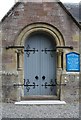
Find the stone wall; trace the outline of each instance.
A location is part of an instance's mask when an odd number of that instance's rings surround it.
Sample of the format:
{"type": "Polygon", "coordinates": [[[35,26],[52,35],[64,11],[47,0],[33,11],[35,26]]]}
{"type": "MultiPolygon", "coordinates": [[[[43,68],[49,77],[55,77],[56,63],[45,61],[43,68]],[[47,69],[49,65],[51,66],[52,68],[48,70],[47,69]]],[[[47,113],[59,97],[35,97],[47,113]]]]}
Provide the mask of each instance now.
{"type": "MultiPolygon", "coordinates": [[[[13,8],[2,21],[2,64],[2,90],[3,90],[2,94],[3,102],[9,102],[15,103],[13,102],[21,100],[21,96],[23,93],[22,89],[20,89],[24,87],[22,86],[14,86],[14,84],[19,84],[21,79],[23,78],[22,71],[17,69],[17,58],[16,49],[6,49],[6,47],[10,46],[14,46],[15,42],[16,42],[17,38],[22,30],[30,24],[37,23],[44,23],[49,24],[53,26],[59,30],[63,36],[65,43],[66,46],[73,46],[73,50],[65,49],[63,50],[64,54],[64,63],[66,62],[65,55],[67,53],[72,51],[80,53],[79,52],[79,33],[80,29],[79,28],[74,21],[64,10],[59,3],[45,3],[47,2],[41,3],[31,3],[27,2],[29,3],[17,3],[13,8]]],[[[71,106],[69,107],[71,108],[66,111],[67,117],[74,117],[78,116],[79,113],[76,114],[78,115],[73,115],[76,113],[72,113],[72,115],[68,114],[68,112],[72,111],[74,106],[75,111],[79,110],[79,106],[77,107],[76,107],[79,103],[79,74],[77,73],[67,73],[66,70],[66,64],[64,64],[64,66],[62,70],[61,71],[61,83],[64,84],[60,86],[61,90],[60,96],[60,100],[61,100],[65,101],[67,105],[65,106],[71,106]]],[[[60,109],[62,110],[66,109],[62,106],[59,106],[54,108],[58,110],[60,109]]],[[[41,109],[41,105],[36,107],[38,108],[36,109],[41,109]]],[[[63,113],[63,114],[60,115],[60,117],[63,117],[64,116],[64,110],[63,113]]],[[[59,114],[58,111],[56,117],[59,117],[59,114]]],[[[30,111],[28,106],[26,110],[30,111]]],[[[52,112],[52,116],[49,117],[54,117],[53,114],[53,110],[52,112]]],[[[43,110],[39,113],[42,115],[43,110]]],[[[49,114],[45,113],[46,115],[47,118],[49,114]]],[[[49,104],[46,108],[44,109],[48,109],[49,104]]],[[[30,109],[35,109],[33,108],[32,108],[30,109]]],[[[34,117],[34,115],[31,116],[34,117]]]]}

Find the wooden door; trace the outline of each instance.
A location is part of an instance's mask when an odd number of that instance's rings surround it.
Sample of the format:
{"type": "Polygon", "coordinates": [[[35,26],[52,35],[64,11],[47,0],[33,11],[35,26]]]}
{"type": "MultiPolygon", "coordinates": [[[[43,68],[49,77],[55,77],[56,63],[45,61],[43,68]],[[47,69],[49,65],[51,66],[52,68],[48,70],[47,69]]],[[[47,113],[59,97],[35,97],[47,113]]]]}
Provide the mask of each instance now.
{"type": "Polygon", "coordinates": [[[25,96],[38,95],[55,95],[56,93],[56,57],[55,44],[53,44],[52,38],[47,35],[46,35],[42,33],[38,33],[38,34],[31,35],[26,41],[25,43],[24,58],[24,74],[25,72],[24,77],[25,77],[24,81],[25,79],[24,94],[25,96]]]}

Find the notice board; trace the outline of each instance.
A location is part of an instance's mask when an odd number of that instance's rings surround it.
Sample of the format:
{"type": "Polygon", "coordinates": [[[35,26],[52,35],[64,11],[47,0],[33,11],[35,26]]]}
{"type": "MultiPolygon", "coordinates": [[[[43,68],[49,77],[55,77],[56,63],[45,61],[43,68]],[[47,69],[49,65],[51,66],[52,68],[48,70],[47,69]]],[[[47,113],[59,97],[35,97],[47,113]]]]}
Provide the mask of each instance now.
{"type": "Polygon", "coordinates": [[[71,72],[79,72],[80,70],[80,54],[79,54],[75,52],[71,52],[67,54],[66,55],[66,71],[71,72]]]}

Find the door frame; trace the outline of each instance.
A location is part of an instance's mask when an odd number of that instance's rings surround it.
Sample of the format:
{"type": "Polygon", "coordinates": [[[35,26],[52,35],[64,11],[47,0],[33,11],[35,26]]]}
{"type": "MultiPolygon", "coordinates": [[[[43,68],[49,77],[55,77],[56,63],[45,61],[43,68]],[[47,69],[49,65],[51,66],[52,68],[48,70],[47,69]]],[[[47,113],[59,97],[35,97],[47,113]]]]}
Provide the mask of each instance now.
{"type": "MultiPolygon", "coordinates": [[[[40,32],[38,31],[44,32],[48,34],[54,38],[54,42],[56,42],[56,46],[65,46],[64,38],[63,37],[60,31],[55,27],[49,24],[45,23],[34,23],[32,24],[31,24],[22,29],[22,30],[19,34],[17,38],[14,42],[14,45],[19,46],[24,46],[25,42],[29,36],[30,35],[35,32],[40,32]]],[[[38,96],[34,97],[36,96],[26,97],[24,95],[24,86],[22,86],[19,93],[20,93],[20,99],[25,99],[23,100],[28,99],[60,99],[61,91],[61,85],[60,87],[61,81],[61,77],[63,69],[61,65],[62,63],[61,58],[63,50],[60,48],[58,50],[57,48],[57,52],[56,50],[58,56],[57,61],[56,76],[58,86],[57,87],[57,96],[41,96],[43,97],[38,96]]],[[[22,52],[19,57],[20,58],[19,62],[20,60],[20,65],[17,65],[21,67],[17,68],[17,69],[19,73],[18,72],[19,79],[19,83],[24,84],[24,48],[23,48],[19,50],[23,51],[22,52]]],[[[66,63],[63,63],[63,67],[64,65],[66,63]]],[[[17,64],[19,64],[18,61],[17,64]]]]}

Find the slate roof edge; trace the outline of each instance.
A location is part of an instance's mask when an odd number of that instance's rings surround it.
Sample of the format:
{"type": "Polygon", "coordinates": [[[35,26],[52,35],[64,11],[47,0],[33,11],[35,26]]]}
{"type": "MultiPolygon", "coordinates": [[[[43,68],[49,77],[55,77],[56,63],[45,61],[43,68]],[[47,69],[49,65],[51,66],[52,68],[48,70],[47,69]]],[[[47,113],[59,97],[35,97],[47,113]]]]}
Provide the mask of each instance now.
{"type": "MultiPolygon", "coordinates": [[[[58,3],[64,10],[72,19],[81,30],[81,26],[73,16],[67,9],[63,4],[63,3],[59,1],[58,3]]],[[[0,22],[1,24],[11,12],[12,11],[16,8],[14,7],[16,7],[20,4],[24,2],[17,2],[7,13],[2,19],[0,22]]]]}
{"type": "Polygon", "coordinates": [[[59,4],[64,10],[72,19],[81,30],[81,27],[79,23],[74,17],[67,9],[62,3],[63,2],[58,2],[59,4]]]}

